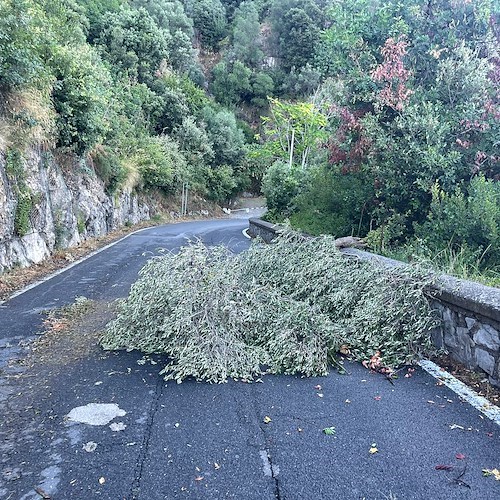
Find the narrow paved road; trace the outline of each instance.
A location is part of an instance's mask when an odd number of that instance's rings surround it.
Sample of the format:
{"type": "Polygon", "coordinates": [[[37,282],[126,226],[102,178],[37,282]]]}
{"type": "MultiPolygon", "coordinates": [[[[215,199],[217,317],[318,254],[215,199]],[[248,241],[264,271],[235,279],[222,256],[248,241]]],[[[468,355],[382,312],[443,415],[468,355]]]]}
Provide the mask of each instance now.
{"type": "Polygon", "coordinates": [[[500,481],[481,475],[482,468],[500,468],[500,428],[420,369],[393,384],[355,364],[349,364],[347,376],[333,372],[327,377],[311,379],[287,376],[264,377],[261,383],[248,384],[234,381],[219,386],[193,382],[166,384],[158,374],[162,358],[152,358],[143,365],[138,353],[104,353],[96,347],[85,348],[85,331],[69,339],[55,337],[50,345],[40,349],[40,366],[18,366],[7,360],[25,356],[24,342],[42,329],[43,311],[73,302],[80,295],[102,303],[125,295],[145,261],[163,249],[176,250],[190,238],[198,237],[209,244],[224,243],[238,253],[250,245],[241,232],[248,225],[244,219],[174,224],[142,231],[0,306],[0,427],[0,499],[52,499],[278,499],[282,500],[357,499],[500,499],[500,481]],[[70,422],[65,417],[74,408],[92,403],[116,404],[120,414],[102,426],[70,422]],[[333,436],[322,433],[325,427],[336,427],[333,436]],[[436,465],[451,465],[453,470],[436,470],[436,465]],[[370,447],[379,451],[370,455],[370,447]]]}

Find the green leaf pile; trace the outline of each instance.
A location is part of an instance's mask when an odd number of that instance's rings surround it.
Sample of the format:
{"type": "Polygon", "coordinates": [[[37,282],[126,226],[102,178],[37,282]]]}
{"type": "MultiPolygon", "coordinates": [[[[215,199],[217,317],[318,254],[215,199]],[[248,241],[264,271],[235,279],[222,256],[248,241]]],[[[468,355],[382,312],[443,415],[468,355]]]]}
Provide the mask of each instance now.
{"type": "Polygon", "coordinates": [[[347,346],[355,359],[366,360],[379,350],[385,365],[395,366],[410,362],[431,349],[429,331],[434,321],[424,290],[432,278],[419,269],[403,266],[389,269],[376,262],[347,258],[337,250],[332,237],[306,238],[292,232],[282,236],[271,245],[255,244],[246,252],[236,256],[221,246],[208,248],[198,241],[183,248],[176,254],[171,253],[150,260],[142,270],[128,297],[120,303],[117,317],[108,325],[101,344],[107,350],[123,349],[166,354],[168,361],[162,372],[166,380],[181,381],[188,377],[211,382],[224,382],[229,377],[251,379],[264,373],[299,373],[308,376],[327,374],[329,365],[341,346],[347,346]]]}

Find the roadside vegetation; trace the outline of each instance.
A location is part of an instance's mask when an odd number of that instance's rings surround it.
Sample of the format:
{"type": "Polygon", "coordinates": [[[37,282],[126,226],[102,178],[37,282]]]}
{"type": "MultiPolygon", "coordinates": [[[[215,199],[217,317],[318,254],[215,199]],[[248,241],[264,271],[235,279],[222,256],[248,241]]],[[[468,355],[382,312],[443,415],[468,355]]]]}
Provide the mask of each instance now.
{"type": "Polygon", "coordinates": [[[371,368],[390,375],[394,367],[409,363],[432,351],[429,329],[435,323],[423,290],[432,280],[423,270],[404,266],[388,269],[378,263],[346,259],[335,247],[333,238],[329,236],[309,239],[291,231],[271,245],[254,244],[248,251],[234,257],[225,247],[208,248],[198,241],[186,247],[177,254],[169,253],[151,260],[142,270],[128,297],[119,304],[117,318],[109,324],[101,342],[105,349],[138,350],[147,354],[158,353],[166,355],[168,362],[162,372],[166,380],[181,381],[189,377],[210,382],[224,382],[229,377],[251,380],[265,373],[326,375],[331,364],[343,368],[335,358],[339,352],[366,363],[371,368]]]}
{"type": "Polygon", "coordinates": [[[267,195],[270,221],[289,219],[292,225],[314,234],[365,236],[373,250],[409,258],[425,257],[454,272],[498,283],[500,261],[499,128],[499,7],[493,0],[348,0],[0,0],[0,148],[6,152],[7,168],[19,198],[15,232],[25,234],[29,209],[35,201],[18,167],[28,145],[42,145],[48,154],[54,151],[80,158],[82,169],[96,172],[111,193],[126,187],[178,195],[186,182],[197,195],[221,203],[246,190],[267,195]]]}
{"type": "MultiPolygon", "coordinates": [[[[264,177],[263,188],[268,200],[268,220],[279,222],[288,218],[293,226],[314,234],[329,233],[338,236],[352,235],[365,237],[374,251],[410,259],[420,258],[431,259],[440,269],[498,285],[500,273],[500,244],[499,69],[499,3],[487,1],[393,1],[353,0],[346,2],[323,2],[319,21],[313,21],[303,59],[295,58],[295,74],[316,75],[318,83],[301,97],[285,101],[271,101],[271,111],[264,122],[263,135],[268,139],[259,153],[267,155],[271,164],[264,177]]],[[[277,51],[285,57],[293,43],[277,51]]],[[[299,7],[307,12],[307,3],[299,7]]]]}

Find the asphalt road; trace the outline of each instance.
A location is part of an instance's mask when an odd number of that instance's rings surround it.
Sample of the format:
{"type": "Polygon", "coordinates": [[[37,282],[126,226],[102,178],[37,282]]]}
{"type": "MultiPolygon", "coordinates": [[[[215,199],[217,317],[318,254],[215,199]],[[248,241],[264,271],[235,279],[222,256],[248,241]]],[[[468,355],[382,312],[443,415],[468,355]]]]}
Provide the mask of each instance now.
{"type": "Polygon", "coordinates": [[[269,376],[254,384],[232,381],[219,386],[193,382],[166,384],[158,374],[162,359],[157,357],[139,365],[140,353],[104,353],[95,346],[89,350],[74,348],[73,357],[60,354],[71,350],[70,342],[84,345],[85,330],[77,340],[61,338],[51,345],[57,354],[35,367],[23,367],[24,342],[41,330],[45,310],[72,303],[80,295],[102,303],[125,295],[145,261],[163,249],[175,249],[195,236],[210,244],[225,243],[238,253],[250,245],[241,232],[248,224],[244,219],[175,224],[143,230],[0,306],[0,498],[4,499],[223,499],[254,500],[385,499],[500,499],[500,481],[482,475],[482,469],[500,468],[500,428],[419,368],[409,378],[401,377],[394,384],[356,364],[349,364],[346,376],[333,372],[327,377],[313,379],[288,376],[269,376]],[[71,422],[66,417],[72,409],[92,403],[113,404],[120,414],[102,426],[71,422]],[[436,465],[452,465],[452,470],[436,470],[436,465]],[[335,427],[332,436],[321,432],[326,427],[335,427]],[[17,357],[21,361],[18,366],[11,360],[17,357]]]}

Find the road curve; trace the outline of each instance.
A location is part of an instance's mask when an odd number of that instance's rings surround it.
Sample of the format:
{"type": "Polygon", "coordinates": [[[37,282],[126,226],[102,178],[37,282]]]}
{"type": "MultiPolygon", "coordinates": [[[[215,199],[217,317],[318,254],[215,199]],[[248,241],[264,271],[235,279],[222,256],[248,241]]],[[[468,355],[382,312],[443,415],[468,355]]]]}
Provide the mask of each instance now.
{"type": "Polygon", "coordinates": [[[80,295],[102,302],[125,296],[143,264],[161,249],[175,250],[191,238],[199,237],[208,244],[224,243],[238,253],[250,245],[242,233],[247,220],[218,220],[167,225],[140,231],[0,306],[0,371],[0,431],[0,499],[52,499],[275,499],[286,500],[347,499],[494,499],[500,497],[500,481],[482,476],[481,469],[500,468],[500,428],[420,369],[393,384],[355,364],[349,364],[347,376],[333,372],[327,377],[310,379],[290,376],[265,376],[261,383],[248,384],[234,381],[218,386],[189,381],[179,385],[164,382],[158,374],[162,359],[158,357],[139,365],[140,353],[104,353],[94,346],[83,349],[85,331],[70,340],[75,342],[73,356],[60,356],[61,352],[73,352],[68,338],[57,338],[50,344],[55,362],[48,355],[39,366],[23,367],[24,342],[39,331],[44,317],[40,312],[72,302],[80,295]],[[113,405],[115,418],[100,426],[95,404],[113,405]],[[89,423],[70,422],[66,416],[77,407],[85,407],[89,423]],[[325,427],[335,427],[333,436],[322,433],[325,427]],[[17,356],[20,360],[19,367],[7,360],[17,356]],[[436,470],[437,465],[451,466],[452,470],[436,470]]]}

